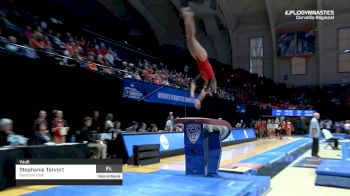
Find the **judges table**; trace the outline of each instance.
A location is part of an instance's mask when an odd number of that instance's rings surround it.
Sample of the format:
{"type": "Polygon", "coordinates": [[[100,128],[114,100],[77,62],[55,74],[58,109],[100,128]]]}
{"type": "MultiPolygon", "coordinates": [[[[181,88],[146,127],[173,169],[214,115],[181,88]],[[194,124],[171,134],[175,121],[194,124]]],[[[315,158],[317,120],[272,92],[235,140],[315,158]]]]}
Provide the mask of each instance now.
{"type": "MultiPolygon", "coordinates": [[[[160,153],[161,157],[172,156],[172,155],[181,154],[184,152],[184,132],[167,132],[145,133],[126,133],[124,132],[120,134],[123,137],[117,137],[116,145],[110,144],[108,146],[108,151],[111,153],[117,153],[117,158],[122,158],[124,163],[131,163],[131,159],[133,156],[133,146],[137,145],[154,144],[160,144],[160,153]],[[118,149],[118,152],[115,150],[118,149]]],[[[249,129],[233,129],[230,134],[226,139],[222,141],[222,146],[232,145],[233,144],[251,141],[256,139],[256,137],[253,129],[247,128],[249,129]]]]}
{"type": "Polygon", "coordinates": [[[37,158],[44,159],[80,159],[89,158],[89,151],[86,144],[68,143],[69,144],[53,145],[40,145],[21,147],[9,149],[10,148],[0,148],[0,190],[11,186],[15,186],[15,169],[16,159],[39,159],[37,158]]]}

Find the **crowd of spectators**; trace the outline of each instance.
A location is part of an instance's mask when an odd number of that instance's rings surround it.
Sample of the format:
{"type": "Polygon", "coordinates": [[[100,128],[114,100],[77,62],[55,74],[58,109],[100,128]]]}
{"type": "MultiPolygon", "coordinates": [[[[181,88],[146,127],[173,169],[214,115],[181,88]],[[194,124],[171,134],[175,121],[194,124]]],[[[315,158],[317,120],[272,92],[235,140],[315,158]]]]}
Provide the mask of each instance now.
{"type": "MultiPolygon", "coordinates": [[[[284,137],[289,138],[292,136],[292,133],[295,129],[293,123],[289,120],[283,120],[280,122],[279,118],[267,118],[269,119],[264,119],[252,120],[249,127],[253,128],[258,139],[268,138],[269,139],[282,139],[282,136],[286,136],[284,137]]],[[[244,120],[242,120],[240,124],[242,124],[244,120]]]]}
{"type": "MultiPolygon", "coordinates": [[[[56,18],[49,18],[45,20],[38,17],[29,12],[25,13],[20,13],[13,9],[0,9],[0,14],[2,22],[0,25],[0,47],[10,52],[23,55],[32,58],[38,58],[43,55],[55,58],[59,64],[69,66],[80,66],[88,70],[106,74],[115,75],[122,78],[129,78],[159,85],[165,85],[180,89],[189,90],[191,81],[193,77],[189,73],[189,65],[180,66],[175,69],[171,69],[157,60],[144,58],[137,55],[127,59],[121,59],[118,55],[116,46],[112,44],[108,46],[103,42],[95,38],[88,39],[78,34],[75,35],[64,28],[64,23],[56,18]]],[[[211,96],[233,100],[233,94],[226,93],[223,88],[219,88],[217,94],[211,96]]]]}
{"type": "MultiPolygon", "coordinates": [[[[72,33],[66,29],[64,24],[61,20],[52,17],[46,18],[41,18],[29,12],[21,13],[12,8],[0,8],[0,47],[3,51],[23,55],[31,58],[50,57],[56,59],[59,64],[67,66],[78,66],[94,72],[111,75],[123,78],[128,78],[158,85],[165,85],[180,89],[189,90],[191,81],[193,77],[190,73],[191,67],[187,65],[172,69],[168,66],[153,59],[149,59],[138,55],[125,59],[118,56],[118,48],[114,45],[105,43],[93,37],[87,38],[78,33],[72,33]]],[[[347,85],[336,88],[314,88],[310,87],[300,88],[288,88],[284,85],[274,83],[272,80],[252,74],[244,70],[238,69],[232,71],[228,71],[226,76],[223,75],[217,93],[210,95],[223,99],[234,100],[239,103],[249,104],[258,106],[261,110],[270,109],[313,109],[315,104],[345,105],[350,107],[350,94],[347,85]]],[[[41,143],[50,141],[58,143],[66,142],[65,137],[60,137],[70,131],[66,121],[62,117],[63,111],[55,111],[55,118],[51,124],[51,129],[47,130],[49,125],[44,117],[46,113],[42,111],[35,125],[34,143],[41,143]]],[[[109,114],[103,126],[95,126],[99,115],[95,113],[91,118],[91,129],[98,131],[109,131],[117,134],[121,129],[121,122],[113,120],[113,115],[109,114]]],[[[125,130],[137,132],[155,132],[159,131],[155,123],[149,126],[145,123],[134,122],[125,130]]],[[[174,116],[170,116],[165,123],[165,130],[171,131],[182,129],[173,125],[174,116]]],[[[349,122],[336,121],[334,126],[345,130],[349,122]]],[[[3,123],[7,133],[11,133],[10,124],[10,119],[4,119],[3,123]]],[[[85,126],[89,125],[90,119],[84,118],[85,126]]],[[[259,124],[266,125],[264,130],[268,130],[268,121],[259,124]]],[[[272,135],[271,125],[267,135],[272,135]]],[[[243,126],[241,121],[239,126],[243,126]]]]}
{"type": "Polygon", "coordinates": [[[158,129],[157,125],[153,123],[148,126],[146,123],[132,122],[131,126],[122,130],[120,121],[114,121],[113,114],[108,113],[104,119],[100,117],[99,111],[94,111],[92,116],[85,116],[79,129],[72,130],[69,126],[67,122],[63,117],[63,111],[57,110],[52,111],[53,116],[53,120],[50,122],[46,111],[43,110],[39,112],[38,118],[34,120],[33,129],[25,136],[16,133],[13,129],[13,120],[5,118],[0,119],[0,147],[13,147],[31,145],[49,145],[73,142],[73,143],[78,142],[87,144],[89,148],[96,149],[95,157],[103,159],[107,157],[107,149],[106,140],[115,140],[121,132],[136,133],[146,133],[168,131],[172,132],[175,131],[182,131],[179,126],[175,125],[173,121],[174,117],[171,111],[165,123],[164,128],[158,129]]]}
{"type": "MultiPolygon", "coordinates": [[[[135,55],[127,59],[120,58],[117,51],[119,48],[112,44],[107,44],[93,37],[87,38],[78,33],[73,34],[65,28],[64,24],[61,20],[51,17],[43,19],[29,12],[23,13],[19,13],[15,9],[7,8],[5,9],[0,9],[0,47],[10,52],[24,55],[31,58],[37,58],[42,55],[51,56],[57,60],[59,64],[70,66],[79,66],[88,70],[106,74],[115,75],[122,78],[128,78],[142,81],[153,84],[169,86],[180,89],[189,90],[191,81],[194,76],[190,75],[190,65],[180,66],[174,69],[166,65],[153,59],[148,59],[139,55],[135,55]]],[[[275,84],[272,80],[239,69],[228,72],[228,76],[221,76],[223,81],[218,89],[217,93],[211,95],[222,99],[235,100],[242,103],[257,105],[261,109],[309,109],[314,107],[314,98],[315,94],[321,94],[317,89],[303,88],[287,88],[282,85],[275,84]]],[[[331,103],[340,104],[344,101],[335,96],[329,98],[331,103]]],[[[326,92],[326,96],[332,93],[326,92]]]]}

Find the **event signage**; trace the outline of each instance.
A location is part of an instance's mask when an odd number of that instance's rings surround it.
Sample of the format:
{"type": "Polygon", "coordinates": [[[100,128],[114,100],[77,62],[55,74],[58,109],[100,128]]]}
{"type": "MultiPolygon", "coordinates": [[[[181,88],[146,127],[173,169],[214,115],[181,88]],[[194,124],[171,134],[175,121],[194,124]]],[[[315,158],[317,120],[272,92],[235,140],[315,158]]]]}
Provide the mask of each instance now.
{"type": "Polygon", "coordinates": [[[122,169],[122,163],[121,159],[18,159],[16,162],[16,184],[19,185],[122,185],[123,176],[122,169]]]}
{"type": "Polygon", "coordinates": [[[279,109],[272,109],[272,116],[287,116],[304,117],[313,116],[314,110],[295,110],[279,109]]]}
{"type": "Polygon", "coordinates": [[[130,99],[138,100],[147,102],[160,103],[166,104],[177,105],[189,107],[194,107],[195,99],[190,97],[189,91],[181,90],[170,87],[151,84],[135,80],[125,79],[123,82],[123,98],[130,99]]]}
{"type": "MultiPolygon", "coordinates": [[[[157,144],[161,145],[160,146],[160,153],[164,152],[176,150],[180,150],[184,148],[184,132],[169,132],[163,133],[148,133],[142,134],[126,133],[122,133],[124,145],[127,153],[129,157],[133,156],[133,145],[157,144]]],[[[255,139],[256,137],[253,129],[249,128],[247,129],[234,129],[226,139],[221,142],[223,143],[251,139],[255,139]]],[[[201,129],[194,125],[187,133],[188,141],[192,143],[196,143],[200,134],[201,129]]]]}

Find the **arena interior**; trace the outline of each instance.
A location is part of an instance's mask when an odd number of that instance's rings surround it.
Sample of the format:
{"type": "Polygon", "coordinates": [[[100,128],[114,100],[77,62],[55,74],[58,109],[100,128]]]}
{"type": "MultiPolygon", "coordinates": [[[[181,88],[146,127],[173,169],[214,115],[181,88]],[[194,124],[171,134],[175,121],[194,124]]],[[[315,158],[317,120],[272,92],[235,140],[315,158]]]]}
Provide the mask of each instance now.
{"type": "Polygon", "coordinates": [[[99,0],[0,0],[0,78],[1,88],[0,127],[0,196],[26,195],[30,196],[91,195],[148,195],[155,196],[171,195],[192,196],[196,195],[281,196],[350,196],[350,1],[344,0],[99,0]]]}

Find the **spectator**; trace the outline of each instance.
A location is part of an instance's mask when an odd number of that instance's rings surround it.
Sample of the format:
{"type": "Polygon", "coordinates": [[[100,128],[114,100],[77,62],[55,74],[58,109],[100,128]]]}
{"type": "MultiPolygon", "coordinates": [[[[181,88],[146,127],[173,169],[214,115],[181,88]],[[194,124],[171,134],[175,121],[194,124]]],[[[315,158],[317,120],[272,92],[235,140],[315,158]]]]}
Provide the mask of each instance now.
{"type": "Polygon", "coordinates": [[[286,121],[283,120],[281,126],[281,134],[287,134],[287,125],[286,121]]]}
{"type": "Polygon", "coordinates": [[[189,66],[186,64],[184,67],[184,77],[186,77],[187,79],[189,71],[189,66]]]}
{"type": "Polygon", "coordinates": [[[91,54],[88,58],[87,62],[86,63],[86,68],[89,70],[94,71],[98,71],[98,67],[97,66],[93,61],[94,61],[94,58],[91,54]]]}
{"type": "Polygon", "coordinates": [[[92,121],[91,130],[99,132],[102,130],[101,127],[104,127],[103,121],[100,119],[100,115],[99,110],[98,112],[97,110],[93,112],[93,116],[92,121]]]}
{"type": "Polygon", "coordinates": [[[158,132],[158,128],[157,128],[156,124],[152,123],[149,128],[149,132],[158,132]]]}
{"type": "Polygon", "coordinates": [[[324,137],[327,140],[325,141],[331,142],[334,144],[330,146],[335,150],[338,150],[339,149],[338,146],[338,142],[339,144],[338,138],[333,137],[333,136],[330,131],[326,129],[322,129],[322,133],[324,137]]]}
{"type": "Polygon", "coordinates": [[[237,123],[235,127],[238,129],[242,128],[246,128],[246,126],[243,120],[239,120],[241,121],[237,123]]]}
{"type": "Polygon", "coordinates": [[[12,120],[4,118],[0,120],[0,147],[10,145],[10,144],[8,140],[8,136],[15,133],[12,132],[12,124],[13,124],[12,120]]]}
{"type": "Polygon", "coordinates": [[[275,120],[275,127],[276,137],[279,137],[277,138],[282,139],[282,136],[281,138],[282,134],[281,133],[282,129],[279,121],[277,117],[275,120]]]}
{"type": "Polygon", "coordinates": [[[106,118],[104,126],[104,130],[108,132],[112,129],[114,128],[113,121],[113,114],[109,113],[106,115],[106,118]]]}
{"type": "Polygon", "coordinates": [[[47,127],[48,125],[48,123],[46,119],[47,117],[47,112],[43,110],[41,110],[40,112],[39,110],[39,115],[37,119],[34,122],[34,124],[33,129],[36,130],[38,130],[35,128],[39,128],[38,125],[42,124],[46,124],[47,127]]]}
{"type": "Polygon", "coordinates": [[[82,129],[81,133],[81,137],[83,142],[87,142],[88,147],[91,148],[95,148],[97,151],[97,158],[100,158],[105,159],[107,156],[107,145],[100,141],[96,139],[96,134],[93,133],[93,131],[91,131],[92,119],[91,117],[85,117],[84,120],[84,126],[82,129]]]}
{"type": "Polygon", "coordinates": [[[118,132],[122,132],[121,127],[121,122],[120,121],[116,121],[114,124],[114,130],[118,132]]]}
{"type": "Polygon", "coordinates": [[[24,54],[26,57],[35,59],[38,58],[38,57],[35,50],[33,48],[29,48],[31,47],[27,45],[24,45],[25,49],[24,47],[24,54]]]}
{"type": "Polygon", "coordinates": [[[264,122],[263,121],[259,119],[257,124],[257,128],[259,133],[259,137],[261,140],[264,136],[265,129],[264,124],[264,122]]]}
{"type": "Polygon", "coordinates": [[[35,134],[34,143],[36,145],[41,145],[43,144],[52,142],[52,138],[48,130],[47,129],[47,123],[44,122],[36,124],[36,126],[37,126],[35,130],[36,130],[35,134]]]}
{"type": "Polygon", "coordinates": [[[66,137],[67,133],[70,129],[66,121],[66,120],[63,119],[63,112],[58,110],[54,110],[53,112],[55,116],[55,118],[52,122],[52,128],[53,138],[56,144],[57,143],[66,143],[66,137]]]}
{"type": "Polygon", "coordinates": [[[247,127],[243,120],[240,121],[241,127],[242,128],[246,128],[247,127]]]}
{"type": "Polygon", "coordinates": [[[10,145],[16,146],[23,145],[27,145],[27,143],[28,139],[20,135],[16,135],[13,130],[13,122],[11,119],[3,118],[4,119],[0,119],[0,147],[10,145]]]}
{"type": "Polygon", "coordinates": [[[105,58],[107,62],[110,66],[114,66],[114,58],[113,53],[111,48],[108,48],[107,55],[106,53],[105,58]]]}
{"type": "Polygon", "coordinates": [[[274,138],[275,130],[275,125],[270,118],[269,120],[268,118],[267,127],[268,135],[270,139],[273,139],[274,138]]]}
{"type": "MultiPolygon", "coordinates": [[[[174,130],[177,132],[182,132],[184,128],[183,124],[174,124],[174,130]]],[[[179,117],[176,117],[176,119],[179,119],[179,117]]]]}
{"type": "Polygon", "coordinates": [[[133,121],[132,124],[133,125],[129,127],[124,131],[131,132],[137,132],[137,129],[139,125],[139,123],[135,121],[133,121]]]}
{"type": "Polygon", "coordinates": [[[343,126],[344,128],[344,133],[346,134],[350,134],[350,120],[346,120],[343,126]]]}
{"type": "Polygon", "coordinates": [[[118,57],[118,56],[117,52],[114,50],[112,50],[112,55],[115,60],[120,61],[122,60],[118,57]]]}
{"type": "Polygon", "coordinates": [[[7,39],[9,40],[7,44],[6,43],[5,48],[9,51],[14,52],[16,52],[14,53],[19,52],[19,47],[17,45],[17,39],[15,37],[11,36],[7,39]]]}
{"type": "Polygon", "coordinates": [[[29,39],[31,37],[32,33],[32,28],[30,26],[26,26],[26,28],[23,32],[24,37],[27,39],[29,39]]]}
{"type": "Polygon", "coordinates": [[[164,129],[166,131],[170,131],[171,133],[174,129],[174,117],[173,116],[169,116],[171,117],[167,120],[166,125],[164,129]]]}
{"type": "Polygon", "coordinates": [[[141,125],[139,127],[137,132],[148,132],[147,129],[147,124],[145,123],[141,123],[141,125]]]}
{"type": "Polygon", "coordinates": [[[291,137],[291,134],[294,129],[294,128],[291,122],[289,121],[288,120],[286,127],[286,133],[288,137],[291,137]]]}
{"type": "Polygon", "coordinates": [[[61,36],[60,33],[57,33],[56,36],[53,37],[53,42],[57,47],[64,48],[64,44],[61,40],[61,38],[60,40],[61,36]]]}
{"type": "Polygon", "coordinates": [[[318,153],[319,149],[319,144],[320,130],[321,132],[320,127],[318,119],[320,118],[320,114],[318,113],[314,113],[313,116],[312,120],[310,121],[309,132],[310,137],[313,138],[312,149],[312,153],[311,155],[315,157],[319,157],[318,153]]]}
{"type": "Polygon", "coordinates": [[[174,112],[170,111],[168,117],[167,116],[167,121],[172,118],[170,117],[173,117],[173,113],[174,112]]]}

